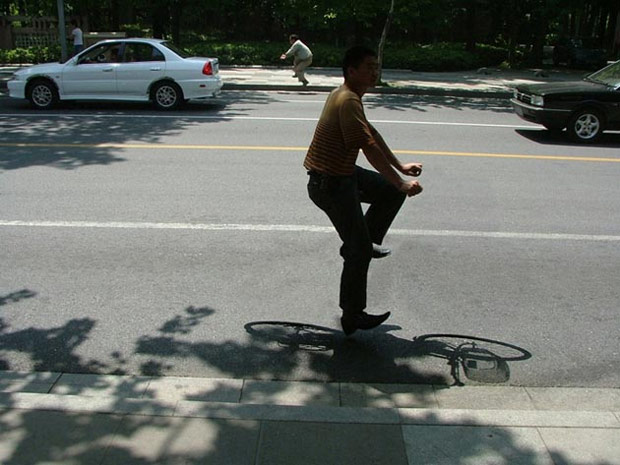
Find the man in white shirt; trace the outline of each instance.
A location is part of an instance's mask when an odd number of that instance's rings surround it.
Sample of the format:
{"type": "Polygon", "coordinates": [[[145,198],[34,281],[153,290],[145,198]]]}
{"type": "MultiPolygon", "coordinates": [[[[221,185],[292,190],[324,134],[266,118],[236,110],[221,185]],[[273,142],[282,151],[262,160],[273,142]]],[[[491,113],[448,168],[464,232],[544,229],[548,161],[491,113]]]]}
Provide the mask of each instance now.
{"type": "Polygon", "coordinates": [[[305,87],[309,83],[305,76],[305,70],[312,62],[313,55],[310,49],[301,41],[297,35],[291,34],[289,37],[289,41],[291,45],[289,50],[281,55],[279,58],[283,60],[292,56],[294,57],[293,68],[295,73],[292,77],[296,77],[305,87]]]}
{"type": "Polygon", "coordinates": [[[74,51],[74,55],[78,54],[79,52],[83,50],[84,46],[83,39],[83,34],[82,30],[78,26],[77,20],[72,20],[71,23],[73,25],[73,29],[71,33],[73,39],[74,51]]]}

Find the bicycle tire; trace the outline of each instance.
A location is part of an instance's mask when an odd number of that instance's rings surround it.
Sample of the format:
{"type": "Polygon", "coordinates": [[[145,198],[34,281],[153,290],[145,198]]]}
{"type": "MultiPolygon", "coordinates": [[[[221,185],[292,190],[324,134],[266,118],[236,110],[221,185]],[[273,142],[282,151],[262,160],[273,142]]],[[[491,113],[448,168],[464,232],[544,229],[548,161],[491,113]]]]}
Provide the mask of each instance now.
{"type": "Polygon", "coordinates": [[[330,350],[333,340],[340,332],[330,328],[312,324],[271,320],[266,321],[259,321],[247,323],[244,327],[249,334],[263,340],[274,341],[282,346],[299,348],[304,350],[319,351],[330,350]]]}
{"type": "Polygon", "coordinates": [[[415,342],[423,342],[430,339],[454,339],[463,341],[460,345],[469,343],[467,341],[481,342],[494,347],[496,346],[518,352],[520,354],[513,356],[505,355],[502,353],[497,353],[485,346],[480,346],[494,353],[499,359],[506,361],[521,361],[530,359],[532,356],[531,352],[523,348],[510,343],[477,336],[441,333],[435,333],[433,334],[428,334],[416,337],[412,340],[415,342]]]}

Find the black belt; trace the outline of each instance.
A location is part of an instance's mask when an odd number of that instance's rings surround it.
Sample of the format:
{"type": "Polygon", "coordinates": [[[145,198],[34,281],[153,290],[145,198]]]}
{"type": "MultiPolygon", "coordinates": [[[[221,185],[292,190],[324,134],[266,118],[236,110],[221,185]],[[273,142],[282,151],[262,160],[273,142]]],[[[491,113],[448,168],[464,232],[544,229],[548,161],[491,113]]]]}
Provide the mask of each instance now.
{"type": "Polygon", "coordinates": [[[319,172],[314,170],[308,170],[307,172],[308,176],[326,178],[343,178],[343,176],[339,175],[333,175],[326,173],[319,172]]]}

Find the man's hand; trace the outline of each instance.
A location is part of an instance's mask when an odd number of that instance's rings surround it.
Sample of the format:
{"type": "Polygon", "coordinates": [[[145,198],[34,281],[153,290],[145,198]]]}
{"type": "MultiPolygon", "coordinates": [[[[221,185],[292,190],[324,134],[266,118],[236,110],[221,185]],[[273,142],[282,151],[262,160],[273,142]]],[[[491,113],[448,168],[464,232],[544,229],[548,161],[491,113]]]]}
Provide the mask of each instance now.
{"type": "Polygon", "coordinates": [[[403,181],[399,189],[401,192],[406,193],[408,197],[411,197],[418,194],[422,192],[423,188],[418,181],[403,181]]]}
{"type": "Polygon", "coordinates": [[[420,163],[408,163],[404,164],[400,164],[399,171],[404,174],[416,177],[420,175],[422,171],[422,164],[420,163]]]}
{"type": "Polygon", "coordinates": [[[282,54],[280,57],[281,61],[282,60],[286,59],[286,54],[282,54]]]}

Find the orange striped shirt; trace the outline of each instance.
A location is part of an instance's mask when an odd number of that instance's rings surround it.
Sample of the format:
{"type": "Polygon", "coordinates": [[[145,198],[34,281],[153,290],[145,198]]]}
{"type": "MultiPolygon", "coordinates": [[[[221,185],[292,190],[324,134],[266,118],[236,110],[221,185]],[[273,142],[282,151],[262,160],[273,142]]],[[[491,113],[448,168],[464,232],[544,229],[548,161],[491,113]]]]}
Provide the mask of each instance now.
{"type": "Polygon", "coordinates": [[[375,130],[368,122],[365,116],[361,99],[358,95],[343,85],[330,93],[322,112],[304,162],[304,167],[309,170],[332,175],[340,175],[347,176],[353,174],[357,157],[361,148],[370,145],[376,144],[374,137],[375,130]]]}

